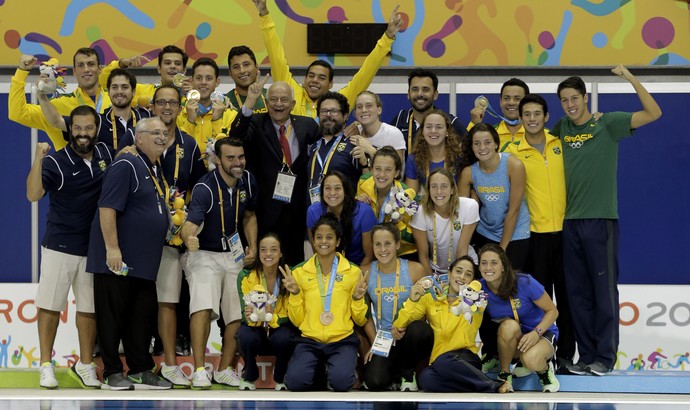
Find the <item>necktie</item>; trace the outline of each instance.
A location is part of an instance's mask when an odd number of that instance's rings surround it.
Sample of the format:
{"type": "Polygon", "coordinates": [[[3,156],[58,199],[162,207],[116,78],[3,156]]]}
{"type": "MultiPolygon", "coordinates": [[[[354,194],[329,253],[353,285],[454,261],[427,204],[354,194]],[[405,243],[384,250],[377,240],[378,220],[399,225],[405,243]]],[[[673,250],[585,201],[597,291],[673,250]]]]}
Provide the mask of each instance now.
{"type": "Polygon", "coordinates": [[[285,133],[286,129],[284,125],[281,125],[279,129],[280,136],[279,137],[281,147],[288,166],[292,165],[291,153],[289,144],[287,136],[285,133]]]}

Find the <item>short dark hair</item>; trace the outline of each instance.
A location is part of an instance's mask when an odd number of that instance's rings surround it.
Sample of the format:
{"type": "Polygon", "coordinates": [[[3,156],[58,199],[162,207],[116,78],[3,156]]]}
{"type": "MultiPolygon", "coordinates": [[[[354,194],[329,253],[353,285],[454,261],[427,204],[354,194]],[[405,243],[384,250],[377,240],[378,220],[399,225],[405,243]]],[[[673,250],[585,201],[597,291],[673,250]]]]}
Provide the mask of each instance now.
{"type": "Polygon", "coordinates": [[[182,56],[183,67],[186,67],[189,58],[187,54],[183,50],[178,47],[174,45],[167,45],[161,49],[158,55],[158,65],[160,68],[162,59],[164,54],[178,54],[182,56]]]}
{"type": "Polygon", "coordinates": [[[328,91],[322,96],[318,99],[317,104],[317,114],[320,113],[320,108],[323,101],[330,99],[335,100],[339,103],[342,115],[347,117],[350,111],[349,103],[346,97],[338,92],[328,91]]]}
{"type": "Polygon", "coordinates": [[[153,100],[151,100],[155,103],[157,95],[158,95],[159,91],[163,89],[167,89],[174,90],[177,96],[178,101],[181,101],[182,97],[180,89],[172,85],[164,84],[162,84],[156,88],[153,96],[153,100]]]}
{"type": "Polygon", "coordinates": [[[197,67],[202,66],[209,66],[213,67],[215,74],[216,78],[220,77],[219,76],[219,69],[217,64],[214,60],[207,57],[203,57],[195,61],[192,67],[192,73],[193,75],[197,67]]]}
{"type": "Polygon", "coordinates": [[[97,63],[100,67],[101,62],[100,61],[100,57],[98,53],[95,49],[87,47],[82,47],[84,48],[79,48],[75,53],[73,57],[73,66],[76,65],[76,56],[79,55],[84,55],[88,57],[95,55],[96,57],[97,63]]]}
{"type": "Polygon", "coordinates": [[[244,55],[244,54],[248,55],[255,65],[257,65],[257,61],[254,53],[249,47],[244,45],[237,46],[233,47],[229,50],[227,59],[228,67],[232,66],[231,65],[231,59],[236,56],[244,55]]]}
{"type": "Polygon", "coordinates": [[[528,94],[523,97],[518,106],[519,110],[519,115],[522,116],[523,110],[524,105],[530,103],[534,103],[538,104],[542,106],[542,110],[544,115],[548,114],[548,108],[546,100],[540,95],[536,94],[528,94]]]}
{"type": "Polygon", "coordinates": [[[108,77],[107,82],[107,89],[109,89],[111,85],[113,78],[117,76],[121,76],[125,77],[128,81],[132,90],[136,89],[137,82],[136,77],[133,73],[127,70],[119,68],[114,68],[111,72],[108,77]]]}
{"type": "Polygon", "coordinates": [[[96,125],[98,128],[100,121],[100,117],[94,108],[87,105],[80,105],[75,108],[71,111],[69,116],[70,118],[70,123],[74,124],[74,116],[93,116],[96,125]]]}
{"type": "Polygon", "coordinates": [[[584,81],[578,76],[572,76],[563,81],[558,85],[557,92],[557,96],[560,98],[561,91],[564,89],[569,88],[575,89],[578,92],[583,96],[586,95],[586,87],[584,81]]]}
{"type": "Polygon", "coordinates": [[[438,78],[434,72],[420,67],[417,67],[410,72],[408,76],[408,90],[411,85],[412,79],[416,77],[426,77],[431,78],[433,85],[434,92],[438,90],[438,78]]]}
{"type": "Polygon", "coordinates": [[[321,66],[327,68],[327,69],[329,73],[329,82],[333,82],[334,72],[333,68],[330,64],[324,60],[315,60],[308,66],[307,71],[307,75],[309,71],[313,66],[321,66]]]}
{"type": "Polygon", "coordinates": [[[222,146],[226,145],[234,147],[243,147],[243,143],[239,138],[235,137],[224,137],[226,138],[221,138],[215,141],[214,147],[214,151],[217,157],[221,157],[221,150],[222,146]]]}
{"type": "Polygon", "coordinates": [[[529,87],[524,81],[517,78],[512,78],[503,83],[500,92],[501,97],[503,94],[504,89],[509,86],[516,86],[521,87],[524,91],[525,95],[530,94],[530,90],[529,87]]]}

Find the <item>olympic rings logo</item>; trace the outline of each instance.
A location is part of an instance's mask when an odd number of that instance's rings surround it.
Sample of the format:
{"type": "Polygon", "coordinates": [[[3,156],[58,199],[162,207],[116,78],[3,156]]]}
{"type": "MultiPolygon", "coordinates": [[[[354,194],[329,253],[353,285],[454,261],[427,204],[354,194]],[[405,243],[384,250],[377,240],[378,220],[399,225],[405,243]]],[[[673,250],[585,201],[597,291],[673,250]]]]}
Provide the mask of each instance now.
{"type": "Polygon", "coordinates": [[[484,195],[484,197],[487,201],[491,202],[495,202],[499,200],[500,200],[500,195],[494,194],[490,194],[488,195],[484,195]]]}
{"type": "Polygon", "coordinates": [[[578,141],[569,144],[571,148],[576,149],[578,149],[582,147],[584,142],[578,141]]]}

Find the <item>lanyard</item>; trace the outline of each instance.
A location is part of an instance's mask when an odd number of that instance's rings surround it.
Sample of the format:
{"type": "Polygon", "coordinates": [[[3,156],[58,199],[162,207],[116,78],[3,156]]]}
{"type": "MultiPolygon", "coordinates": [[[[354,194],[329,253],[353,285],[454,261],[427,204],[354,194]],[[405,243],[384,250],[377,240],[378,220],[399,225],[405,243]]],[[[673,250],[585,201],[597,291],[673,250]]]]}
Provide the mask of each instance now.
{"type": "MultiPolygon", "coordinates": [[[[437,251],[437,242],[436,219],[438,214],[434,212],[433,227],[433,252],[432,256],[433,262],[436,266],[440,268],[437,251]]],[[[453,230],[451,225],[449,225],[450,230],[450,240],[448,252],[448,268],[452,262],[453,238],[453,230]]],[[[449,224],[451,223],[451,218],[449,218],[449,224]]]]}
{"type": "Polygon", "coordinates": [[[516,301],[515,299],[511,297],[510,300],[510,302],[514,317],[516,321],[520,324],[519,317],[517,312],[516,301]]]}
{"type": "MultiPolygon", "coordinates": [[[[111,106],[110,116],[110,120],[112,125],[112,130],[113,148],[116,149],[118,148],[117,141],[118,137],[117,136],[117,125],[115,120],[114,111],[111,106]]],[[[134,110],[131,110],[133,125],[131,126],[135,127],[137,123],[137,119],[134,110]]],[[[125,124],[125,132],[127,131],[127,127],[125,124]]]]}
{"type": "MultiPolygon", "coordinates": [[[[395,319],[397,311],[398,305],[399,291],[400,265],[400,260],[396,258],[395,284],[393,291],[394,295],[392,315],[391,322],[395,319]]],[[[382,297],[381,274],[380,270],[377,279],[377,286],[376,290],[377,296],[377,322],[380,326],[382,315],[382,297]]]]}
{"type": "Polygon", "coordinates": [[[413,147],[412,147],[413,127],[414,119],[413,112],[410,112],[409,115],[408,137],[408,142],[407,140],[408,145],[407,148],[408,152],[412,151],[413,147]]]}
{"type": "MultiPolygon", "coordinates": [[[[276,274],[276,275],[273,292],[272,295],[276,298],[276,302],[277,300],[279,292],[280,282],[280,276],[276,274]]],[[[264,274],[261,270],[260,273],[260,277],[262,286],[267,290],[268,288],[266,279],[264,274]]]]}
{"type": "MultiPolygon", "coordinates": [[[[213,175],[216,179],[219,198],[220,213],[221,221],[222,236],[225,236],[225,220],[224,213],[223,196],[219,181],[217,175],[213,175]]],[[[240,193],[239,184],[236,184],[235,189],[237,192],[236,196],[235,209],[235,233],[238,229],[237,226],[238,222],[239,202],[239,197],[240,193]]],[[[231,198],[231,205],[232,203],[232,196],[231,198]]]]}
{"type": "MultiPolygon", "coordinates": [[[[383,223],[386,215],[384,211],[384,206],[385,208],[386,203],[388,203],[391,198],[392,194],[392,189],[394,185],[394,182],[389,191],[385,201],[382,203],[380,207],[376,203],[376,207],[380,210],[378,211],[379,213],[378,217],[379,219],[379,223],[383,223]]],[[[375,200],[377,201],[378,200],[378,196],[376,193],[375,197],[376,196],[375,200]]]]}
{"type": "Polygon", "coordinates": [[[338,261],[338,257],[334,255],[327,291],[324,287],[323,275],[321,269],[320,263],[317,256],[315,259],[317,272],[317,280],[321,297],[324,312],[330,312],[331,301],[334,284],[337,270],[338,261]]]}
{"type": "MultiPolygon", "coordinates": [[[[155,186],[157,192],[157,196],[156,200],[157,204],[158,202],[159,212],[162,213],[162,209],[160,205],[159,198],[164,199],[164,205],[169,219],[170,217],[170,213],[168,208],[169,194],[169,189],[167,183],[163,175],[161,178],[164,185],[165,191],[162,190],[157,178],[152,172],[150,168],[143,159],[139,156],[140,160],[144,163],[151,178],[155,186]]],[[[160,172],[162,175],[162,166],[160,172]]]]}
{"type": "MultiPolygon", "coordinates": [[[[100,88],[98,88],[95,103],[95,109],[97,113],[101,113],[101,111],[103,100],[103,94],[104,94],[100,88]]],[[[87,105],[82,95],[84,93],[83,89],[79,88],[78,87],[77,92],[75,92],[79,105],[87,105]]]]}
{"type": "Polygon", "coordinates": [[[311,168],[310,181],[313,181],[314,178],[315,166],[317,159],[321,168],[321,178],[326,174],[330,163],[333,156],[336,148],[342,138],[342,133],[336,139],[332,146],[329,150],[326,156],[325,166],[323,160],[320,156],[319,153],[323,139],[319,140],[316,147],[312,161],[311,168]]]}
{"type": "MultiPolygon", "coordinates": [[[[241,97],[237,91],[236,87],[233,91],[238,105],[238,110],[240,110],[243,106],[244,104],[241,98],[241,97]]],[[[262,101],[264,108],[267,107],[263,93],[260,97],[262,101]]]]}
{"type": "MultiPolygon", "coordinates": [[[[306,116],[314,118],[316,118],[318,123],[318,116],[316,115],[315,108],[315,104],[316,103],[312,102],[310,104],[308,95],[306,95],[305,101],[305,106],[306,116]]],[[[305,94],[306,94],[306,90],[304,90],[305,94]]]]}

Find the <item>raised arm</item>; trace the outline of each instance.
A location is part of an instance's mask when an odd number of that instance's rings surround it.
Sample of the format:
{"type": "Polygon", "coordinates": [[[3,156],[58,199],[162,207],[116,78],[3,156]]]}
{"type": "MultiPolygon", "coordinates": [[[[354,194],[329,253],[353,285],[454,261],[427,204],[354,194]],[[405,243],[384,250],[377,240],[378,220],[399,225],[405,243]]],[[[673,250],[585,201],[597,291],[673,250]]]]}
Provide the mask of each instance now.
{"type": "Polygon", "coordinates": [[[61,116],[56,107],[51,104],[49,99],[47,95],[39,93],[38,95],[38,99],[41,110],[47,122],[53,127],[59,129],[66,133],[67,129],[66,123],[63,117],[61,116]]]}
{"type": "Polygon", "coordinates": [[[27,199],[32,202],[37,201],[45,195],[45,190],[43,186],[42,175],[42,170],[43,160],[50,150],[50,144],[39,142],[36,147],[35,157],[31,169],[27,178],[27,199]]]}
{"type": "Polygon", "coordinates": [[[618,66],[612,69],[612,73],[628,81],[634,88],[643,107],[642,111],[633,112],[631,120],[631,129],[635,129],[645,125],[654,121],[661,117],[662,112],[659,106],[655,100],[642,84],[624,66],[619,64],[618,66]]]}

